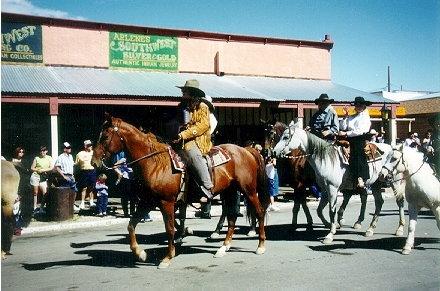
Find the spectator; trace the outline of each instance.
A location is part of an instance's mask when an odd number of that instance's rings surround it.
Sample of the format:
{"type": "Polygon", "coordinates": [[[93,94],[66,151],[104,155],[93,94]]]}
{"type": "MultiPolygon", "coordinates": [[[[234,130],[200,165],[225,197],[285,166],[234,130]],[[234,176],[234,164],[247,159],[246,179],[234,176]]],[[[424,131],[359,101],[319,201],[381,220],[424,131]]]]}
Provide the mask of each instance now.
{"type": "Polygon", "coordinates": [[[418,134],[415,132],[410,132],[409,131],[408,136],[405,141],[404,145],[413,149],[416,151],[418,151],[418,147],[421,147],[420,139],[418,138],[418,134]]]}
{"type": "Polygon", "coordinates": [[[34,199],[33,206],[34,210],[33,214],[36,215],[37,213],[37,205],[39,189],[42,194],[39,213],[44,215],[46,212],[44,207],[46,203],[48,173],[52,171],[53,167],[52,157],[47,154],[48,150],[47,150],[46,146],[41,146],[39,156],[35,157],[30,168],[32,173],[30,179],[30,183],[33,188],[33,193],[34,199]]]}
{"type": "Polygon", "coordinates": [[[267,157],[266,160],[266,173],[268,177],[268,182],[270,198],[270,204],[268,208],[268,211],[279,211],[280,209],[276,206],[274,205],[275,197],[278,196],[279,192],[278,178],[276,166],[276,159],[275,159],[271,157],[267,157]]]}
{"type": "Polygon", "coordinates": [[[115,171],[118,176],[116,183],[118,191],[120,192],[122,208],[124,217],[128,218],[135,213],[136,201],[136,193],[132,193],[131,189],[132,185],[131,177],[133,170],[127,166],[126,161],[125,154],[122,150],[114,157],[115,165],[114,163],[115,171]],[[130,201],[130,210],[129,212],[128,205],[130,201]]]}
{"type": "MultiPolygon", "coordinates": [[[[62,187],[70,187],[75,190],[74,201],[76,200],[76,194],[78,190],[76,184],[75,178],[73,173],[74,167],[74,163],[73,158],[71,154],[71,144],[68,142],[63,142],[63,153],[59,155],[55,163],[55,170],[59,176],[58,181],[55,186],[62,187]]],[[[75,205],[72,205],[75,211],[81,210],[75,205]]]]}
{"type": "Polygon", "coordinates": [[[104,174],[100,174],[96,183],[94,186],[97,193],[97,212],[99,213],[96,215],[102,217],[107,215],[106,210],[107,212],[108,200],[108,187],[106,184],[107,176],[104,174]]]}
{"type": "Polygon", "coordinates": [[[378,134],[376,130],[375,129],[371,129],[369,133],[370,138],[369,139],[370,142],[378,143],[379,142],[378,139],[377,134],[378,134]]]}
{"type": "Polygon", "coordinates": [[[362,97],[356,97],[354,101],[355,110],[355,114],[349,116],[349,111],[347,107],[343,108],[344,112],[344,116],[339,125],[340,130],[338,135],[343,138],[347,138],[350,143],[350,155],[349,162],[354,181],[357,181],[357,187],[362,189],[365,187],[364,183],[369,177],[369,169],[364,150],[366,138],[367,140],[366,133],[370,131],[371,123],[370,117],[366,107],[372,104],[371,102],[367,101],[362,97]]]}
{"type": "Polygon", "coordinates": [[[377,142],[380,143],[385,143],[385,131],[381,131],[381,133],[377,138],[377,142]]]}
{"type": "Polygon", "coordinates": [[[433,117],[428,119],[428,121],[431,126],[433,130],[429,145],[427,148],[426,154],[427,156],[428,162],[434,170],[434,171],[438,178],[438,176],[440,172],[440,114],[435,114],[437,115],[433,117]]]}
{"type": "Polygon", "coordinates": [[[93,199],[94,199],[93,188],[97,179],[96,178],[96,171],[91,164],[93,153],[93,149],[91,140],[84,140],[84,150],[79,152],[76,156],[75,165],[79,167],[80,173],[78,179],[78,188],[81,192],[81,202],[79,206],[80,210],[85,208],[85,202],[86,194],[89,193],[89,203],[90,207],[95,206],[93,199]]]}
{"type": "Polygon", "coordinates": [[[426,152],[427,148],[429,145],[431,141],[432,133],[433,133],[432,129],[428,129],[422,142],[422,147],[424,152],[426,152]]]}

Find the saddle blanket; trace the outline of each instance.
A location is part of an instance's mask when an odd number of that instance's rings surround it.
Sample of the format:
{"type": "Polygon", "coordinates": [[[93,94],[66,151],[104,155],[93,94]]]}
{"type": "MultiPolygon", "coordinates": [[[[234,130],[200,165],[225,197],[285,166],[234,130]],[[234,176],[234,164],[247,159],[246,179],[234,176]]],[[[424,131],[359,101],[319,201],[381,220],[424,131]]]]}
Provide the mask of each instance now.
{"type": "MultiPolygon", "coordinates": [[[[379,150],[376,145],[369,143],[367,143],[364,149],[366,157],[368,163],[372,163],[378,161],[382,159],[382,154],[379,150]]],[[[342,144],[339,146],[335,146],[340,157],[342,162],[347,165],[349,165],[349,163],[350,149],[349,144],[342,144]]]]}
{"type": "MultiPolygon", "coordinates": [[[[222,148],[217,146],[213,146],[207,156],[211,159],[212,167],[215,167],[228,162],[231,159],[229,155],[222,148]]],[[[183,172],[185,171],[185,165],[177,154],[170,146],[168,150],[172,163],[174,169],[178,171],[183,172]]]]}

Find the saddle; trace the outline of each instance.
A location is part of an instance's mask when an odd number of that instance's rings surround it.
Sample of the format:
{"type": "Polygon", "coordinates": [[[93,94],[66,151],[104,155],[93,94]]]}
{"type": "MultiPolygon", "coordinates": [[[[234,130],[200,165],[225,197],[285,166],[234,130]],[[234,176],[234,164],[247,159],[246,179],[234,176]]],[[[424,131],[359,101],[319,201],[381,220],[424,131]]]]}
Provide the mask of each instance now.
{"type": "MultiPolygon", "coordinates": [[[[371,163],[382,159],[382,155],[385,153],[379,149],[375,143],[373,143],[366,141],[365,147],[364,148],[364,152],[368,163],[371,163]]],[[[335,144],[340,157],[344,164],[349,165],[350,149],[350,144],[348,140],[337,140],[335,144]]]]}

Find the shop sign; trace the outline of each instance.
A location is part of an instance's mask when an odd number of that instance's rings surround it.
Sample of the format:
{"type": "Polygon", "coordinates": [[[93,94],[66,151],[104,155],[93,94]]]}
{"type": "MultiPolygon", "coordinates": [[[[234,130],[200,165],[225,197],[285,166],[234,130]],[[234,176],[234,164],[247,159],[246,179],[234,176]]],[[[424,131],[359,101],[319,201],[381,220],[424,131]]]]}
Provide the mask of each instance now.
{"type": "Polygon", "coordinates": [[[152,35],[134,34],[128,33],[110,32],[109,37],[109,45],[110,67],[124,68],[143,69],[163,71],[178,71],[178,39],[175,37],[169,37],[152,35]]]}
{"type": "Polygon", "coordinates": [[[42,29],[40,25],[34,25],[2,22],[1,25],[2,47],[2,62],[14,62],[37,63],[43,63],[42,42],[42,29]]]}

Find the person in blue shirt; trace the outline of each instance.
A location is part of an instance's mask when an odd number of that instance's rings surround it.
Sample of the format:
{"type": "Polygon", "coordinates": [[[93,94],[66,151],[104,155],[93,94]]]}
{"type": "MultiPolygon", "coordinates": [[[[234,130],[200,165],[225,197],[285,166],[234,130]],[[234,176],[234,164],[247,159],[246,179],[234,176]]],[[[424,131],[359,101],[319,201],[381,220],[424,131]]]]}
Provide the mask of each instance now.
{"type": "Polygon", "coordinates": [[[107,215],[106,210],[107,212],[108,200],[108,185],[107,187],[106,182],[107,176],[104,174],[100,174],[95,184],[95,188],[97,197],[97,206],[96,204],[98,214],[96,215],[101,217],[107,215]]]}
{"type": "Polygon", "coordinates": [[[129,217],[135,213],[136,201],[136,196],[131,193],[131,178],[133,171],[132,169],[128,167],[126,162],[125,153],[122,151],[115,155],[114,160],[114,169],[118,176],[116,183],[118,191],[120,192],[122,208],[123,209],[124,217],[129,217]],[[130,212],[128,209],[128,204],[130,201],[130,212]]]}

